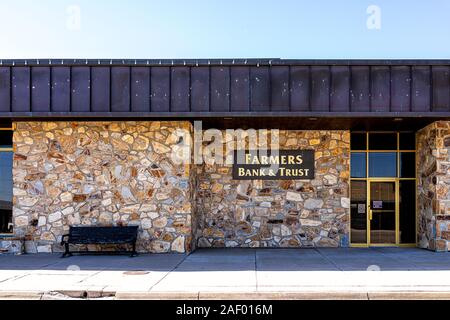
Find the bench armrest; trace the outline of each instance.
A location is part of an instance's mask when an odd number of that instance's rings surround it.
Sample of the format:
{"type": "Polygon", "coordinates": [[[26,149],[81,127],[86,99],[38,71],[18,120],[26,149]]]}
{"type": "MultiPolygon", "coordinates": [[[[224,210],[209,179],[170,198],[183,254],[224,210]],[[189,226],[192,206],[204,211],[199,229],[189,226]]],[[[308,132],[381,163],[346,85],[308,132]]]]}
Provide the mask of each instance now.
{"type": "Polygon", "coordinates": [[[63,245],[66,241],[67,240],[63,240],[67,237],[68,239],[69,235],[70,234],[64,234],[61,239],[61,245],[63,245]]]}

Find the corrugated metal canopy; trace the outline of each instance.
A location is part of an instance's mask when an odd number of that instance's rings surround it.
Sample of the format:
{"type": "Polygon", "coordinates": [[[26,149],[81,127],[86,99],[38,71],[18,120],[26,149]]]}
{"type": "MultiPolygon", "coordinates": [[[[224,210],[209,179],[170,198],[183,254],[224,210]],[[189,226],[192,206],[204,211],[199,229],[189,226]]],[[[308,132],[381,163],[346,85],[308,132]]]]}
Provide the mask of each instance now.
{"type": "Polygon", "coordinates": [[[450,117],[450,60],[298,60],[264,59],[164,60],[58,60],[0,60],[0,117],[5,119],[37,117],[41,118],[58,117],[83,118],[115,117],[126,118],[153,117],[192,118],[249,117],[399,117],[450,117]]]}

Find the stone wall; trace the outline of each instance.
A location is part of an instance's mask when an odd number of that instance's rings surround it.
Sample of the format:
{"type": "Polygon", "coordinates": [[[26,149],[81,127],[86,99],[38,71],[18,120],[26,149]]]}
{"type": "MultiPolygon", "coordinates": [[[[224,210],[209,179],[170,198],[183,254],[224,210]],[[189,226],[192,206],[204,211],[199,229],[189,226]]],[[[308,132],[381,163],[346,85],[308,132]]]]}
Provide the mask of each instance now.
{"type": "Polygon", "coordinates": [[[18,238],[13,238],[9,237],[11,238],[0,238],[0,255],[5,254],[12,254],[19,255],[23,253],[24,245],[24,239],[18,238]]]}
{"type": "Polygon", "coordinates": [[[424,128],[417,133],[417,168],[418,190],[418,241],[420,247],[437,251],[446,251],[450,250],[450,157],[449,153],[450,143],[450,122],[446,121],[437,121],[424,128]]]}
{"type": "Polygon", "coordinates": [[[26,251],[31,252],[42,252],[61,251],[59,244],[61,236],[67,232],[70,225],[140,225],[138,250],[146,252],[183,252],[191,250],[192,238],[192,182],[191,168],[187,165],[176,165],[171,160],[170,154],[179,139],[173,132],[178,128],[192,130],[190,122],[19,122],[15,123],[13,175],[14,179],[13,214],[15,236],[26,237],[26,251]]]}
{"type": "Polygon", "coordinates": [[[13,175],[14,179],[13,215],[15,236],[25,239],[26,252],[50,252],[63,250],[59,244],[62,235],[67,233],[70,225],[139,225],[138,250],[142,252],[188,252],[197,247],[335,247],[348,245],[349,220],[349,131],[280,131],[280,149],[311,149],[315,151],[315,168],[316,176],[314,180],[238,181],[232,179],[231,166],[210,164],[194,165],[178,165],[171,160],[171,153],[180,140],[174,132],[178,128],[193,130],[189,122],[129,121],[120,122],[15,122],[13,175]]]}
{"type": "Polygon", "coordinates": [[[232,179],[231,166],[213,164],[209,165],[205,164],[197,167],[198,183],[198,191],[196,207],[198,217],[197,238],[198,247],[330,247],[347,246],[349,241],[349,181],[350,135],[348,131],[280,131],[280,149],[315,149],[315,180],[237,181],[232,179]]]}

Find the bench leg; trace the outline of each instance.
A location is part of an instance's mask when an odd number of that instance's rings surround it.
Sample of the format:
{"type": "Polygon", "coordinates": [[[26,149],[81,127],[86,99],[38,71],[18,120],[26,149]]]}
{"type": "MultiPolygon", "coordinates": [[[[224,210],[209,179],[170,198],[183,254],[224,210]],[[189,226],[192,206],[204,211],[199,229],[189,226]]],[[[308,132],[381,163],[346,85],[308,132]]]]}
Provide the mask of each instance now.
{"type": "Polygon", "coordinates": [[[132,245],[132,252],[130,256],[130,257],[134,257],[138,255],[136,251],[136,244],[135,241],[132,245]]]}
{"type": "Polygon", "coordinates": [[[65,252],[63,253],[62,258],[65,258],[67,256],[72,256],[72,253],[70,253],[69,248],[69,243],[67,242],[64,243],[65,248],[65,252]]]}

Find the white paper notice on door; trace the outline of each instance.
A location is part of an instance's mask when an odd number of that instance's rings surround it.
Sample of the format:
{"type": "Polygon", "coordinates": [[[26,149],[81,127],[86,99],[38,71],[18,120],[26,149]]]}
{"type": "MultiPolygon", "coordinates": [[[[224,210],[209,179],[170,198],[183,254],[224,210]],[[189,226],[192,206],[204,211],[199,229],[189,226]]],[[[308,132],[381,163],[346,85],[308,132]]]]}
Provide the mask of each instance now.
{"type": "Polygon", "coordinates": [[[383,201],[373,201],[372,204],[373,205],[372,209],[382,209],[383,207],[383,201]]]}
{"type": "Polygon", "coordinates": [[[363,214],[365,213],[365,209],[366,205],[364,204],[358,204],[358,212],[359,214],[363,214]]]}

